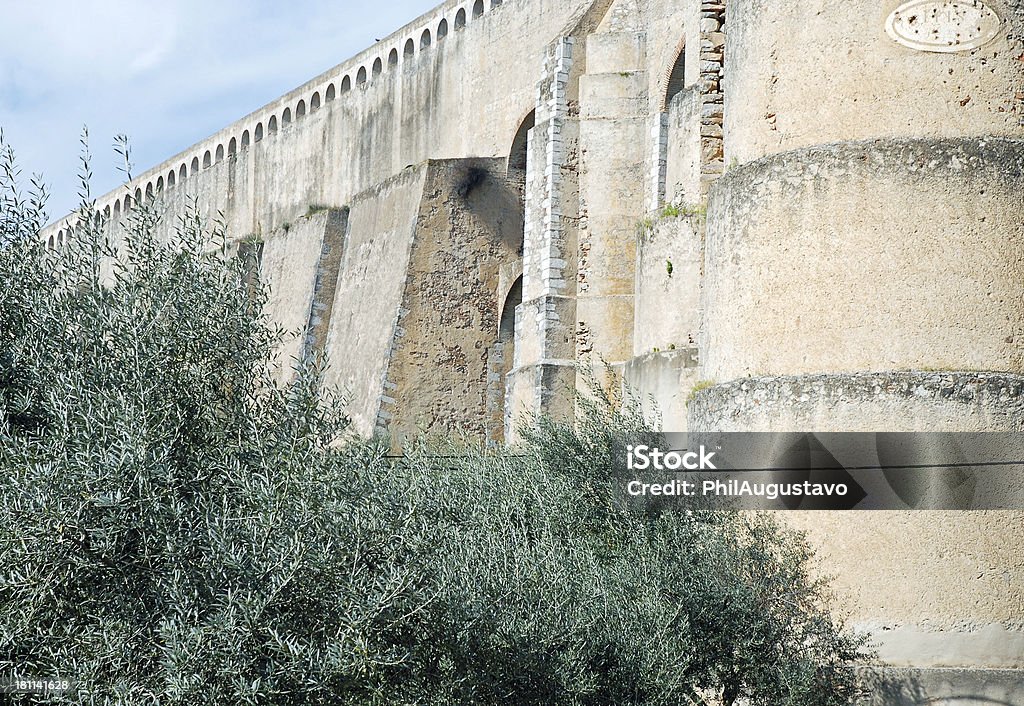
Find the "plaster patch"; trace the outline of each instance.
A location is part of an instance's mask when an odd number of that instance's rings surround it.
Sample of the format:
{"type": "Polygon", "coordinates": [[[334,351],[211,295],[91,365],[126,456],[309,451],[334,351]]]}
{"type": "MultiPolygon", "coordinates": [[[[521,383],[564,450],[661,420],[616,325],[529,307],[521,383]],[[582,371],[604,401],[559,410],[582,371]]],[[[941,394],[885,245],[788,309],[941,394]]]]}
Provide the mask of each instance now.
{"type": "Polygon", "coordinates": [[[921,51],[949,53],[972,50],[990,42],[998,33],[1001,25],[999,17],[995,11],[979,0],[912,0],[899,6],[886,20],[886,31],[893,40],[904,46],[921,51]]]}

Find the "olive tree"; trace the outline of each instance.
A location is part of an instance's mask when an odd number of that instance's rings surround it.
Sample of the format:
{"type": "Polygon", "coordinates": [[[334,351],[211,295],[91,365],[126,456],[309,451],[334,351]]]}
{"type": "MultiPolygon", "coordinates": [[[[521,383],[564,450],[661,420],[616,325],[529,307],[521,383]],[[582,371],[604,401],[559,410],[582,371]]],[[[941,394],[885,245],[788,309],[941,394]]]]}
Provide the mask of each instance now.
{"type": "Polygon", "coordinates": [[[0,678],[62,676],[76,681],[73,691],[50,695],[55,702],[116,704],[731,704],[848,705],[859,693],[855,667],[866,659],[862,640],[846,631],[828,610],[826,587],[810,574],[812,556],[804,539],[765,515],[631,507],[613,482],[623,440],[651,433],[638,409],[601,391],[579,400],[580,418],[572,424],[536,419],[516,450],[489,451],[444,440],[414,444],[397,459],[384,439],[357,440],[349,431],[342,399],[324,385],[321,360],[298,362],[289,383],[279,383],[272,366],[282,332],[265,318],[257,264],[234,250],[226,233],[189,211],[168,241],[155,238],[156,210],[141,205],[121,224],[107,224],[85,199],[71,240],[55,250],[40,243],[43,195],[20,196],[12,155],[5,150],[0,181],[0,678]]]}

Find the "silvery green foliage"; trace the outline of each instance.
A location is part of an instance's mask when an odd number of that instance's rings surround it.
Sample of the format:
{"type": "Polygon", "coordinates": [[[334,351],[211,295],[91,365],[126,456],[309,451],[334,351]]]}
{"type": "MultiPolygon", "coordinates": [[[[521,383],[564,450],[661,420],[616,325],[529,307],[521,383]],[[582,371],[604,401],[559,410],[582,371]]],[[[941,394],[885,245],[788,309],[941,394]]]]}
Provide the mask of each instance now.
{"type": "Polygon", "coordinates": [[[290,386],[276,384],[269,362],[281,334],[261,315],[266,293],[253,277],[254,264],[214,246],[224,234],[206,232],[193,213],[182,220],[173,243],[154,240],[152,211],[138,207],[116,248],[88,204],[70,245],[54,253],[37,244],[40,211],[29,203],[0,200],[6,243],[0,251],[0,676],[62,676],[80,683],[66,702],[108,704],[568,704],[714,704],[744,699],[753,704],[828,705],[850,703],[857,690],[850,664],[862,657],[860,645],[825,611],[823,587],[808,576],[809,551],[802,539],[764,518],[726,513],[682,513],[625,506],[613,486],[623,439],[647,432],[638,411],[595,393],[580,401],[580,424],[541,423],[516,453],[415,446],[402,459],[390,459],[381,441],[342,440],[347,424],[337,399],[324,392],[318,364],[303,365],[290,386]]]}

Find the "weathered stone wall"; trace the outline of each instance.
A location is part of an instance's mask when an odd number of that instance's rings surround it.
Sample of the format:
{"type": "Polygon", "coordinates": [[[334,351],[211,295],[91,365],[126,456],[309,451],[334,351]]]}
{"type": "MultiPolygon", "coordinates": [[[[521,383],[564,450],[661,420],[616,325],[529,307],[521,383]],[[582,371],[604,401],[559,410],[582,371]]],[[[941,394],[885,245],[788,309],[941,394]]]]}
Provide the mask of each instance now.
{"type": "Polygon", "coordinates": [[[344,252],[334,288],[332,313],[325,348],[329,364],[326,381],[346,392],[348,412],[352,416],[354,429],[362,435],[371,435],[377,426],[382,403],[390,391],[386,379],[387,368],[392,357],[396,338],[401,334],[398,323],[427,169],[421,166],[409,169],[352,199],[344,242],[344,252]]]}
{"type": "Polygon", "coordinates": [[[701,343],[706,378],[722,382],[749,375],[909,369],[1022,371],[1024,351],[1024,264],[1019,256],[1024,242],[1024,141],[995,138],[936,140],[880,140],[831,144],[763,159],[730,171],[718,184],[708,212],[705,300],[707,326],[701,343]]]}
{"type": "Polygon", "coordinates": [[[386,394],[379,414],[378,429],[389,434],[398,448],[407,437],[423,434],[465,435],[500,442],[503,437],[502,399],[488,400],[495,356],[506,353],[497,349],[502,298],[507,294],[501,271],[521,257],[523,227],[521,198],[514,185],[505,180],[505,160],[452,160],[428,163],[423,195],[419,206],[392,350],[386,373],[386,394]]]}
{"type": "Polygon", "coordinates": [[[885,31],[886,19],[901,3],[897,0],[855,0],[808,5],[805,0],[730,0],[725,101],[726,163],[742,163],[768,155],[829,142],[875,138],[1017,136],[1024,135],[1024,63],[1018,59],[1024,52],[1019,2],[996,0],[987,3],[1003,17],[1003,26],[996,39],[972,51],[943,53],[911,50],[892,40],[885,31]]]}

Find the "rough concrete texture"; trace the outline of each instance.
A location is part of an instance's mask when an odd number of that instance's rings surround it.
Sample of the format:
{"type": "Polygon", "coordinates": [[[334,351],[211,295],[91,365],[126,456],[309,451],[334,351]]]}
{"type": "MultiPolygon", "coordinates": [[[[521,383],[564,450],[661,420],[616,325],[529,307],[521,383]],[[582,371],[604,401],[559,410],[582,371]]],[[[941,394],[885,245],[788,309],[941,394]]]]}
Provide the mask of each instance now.
{"type": "MultiPolygon", "coordinates": [[[[895,666],[1024,668],[1024,558],[1018,549],[1024,532],[1024,513],[1017,511],[916,511],[876,512],[788,512],[783,516],[789,524],[805,531],[818,552],[820,573],[832,578],[839,605],[855,626],[871,633],[882,659],[895,666]]],[[[689,409],[689,428],[739,431],[1024,431],[1024,376],[994,373],[905,371],[899,372],[766,377],[737,380],[698,391],[689,409]]]]}
{"type": "Polygon", "coordinates": [[[1024,243],[1024,140],[962,138],[938,140],[880,140],[815,147],[760,160],[731,171],[717,183],[709,205],[704,296],[705,328],[701,342],[704,377],[722,382],[749,375],[925,368],[1024,371],[1024,300],[1021,296],[1024,266],[1020,256],[1024,243]]]}
{"type": "Polygon", "coordinates": [[[924,706],[928,704],[939,704],[954,703],[960,706],[991,706],[995,704],[1006,706],[1019,706],[1024,703],[1024,683],[1018,670],[986,669],[982,670],[933,668],[929,669],[909,669],[889,668],[874,678],[878,685],[865,703],[875,706],[924,706]]]}
{"type": "Polygon", "coordinates": [[[826,374],[743,378],[711,386],[698,392],[689,408],[690,428],[728,431],[1024,431],[1024,377],[1012,374],[954,371],[888,371],[874,373],[826,374]]]}
{"type": "Polygon", "coordinates": [[[505,179],[504,160],[455,160],[428,164],[423,196],[419,208],[387,375],[378,428],[391,434],[397,448],[410,435],[436,433],[461,434],[500,442],[503,438],[504,394],[489,400],[490,383],[502,382],[490,379],[499,335],[499,301],[509,293],[499,288],[501,266],[520,259],[522,244],[522,205],[518,192],[505,179]]]}
{"type": "Polygon", "coordinates": [[[687,404],[690,399],[691,391],[698,381],[697,372],[697,347],[686,347],[638,355],[622,365],[621,373],[626,391],[639,399],[645,418],[653,422],[652,426],[668,432],[682,432],[687,430],[687,404]]]}
{"type": "Polygon", "coordinates": [[[1024,136],[1024,73],[1021,6],[1017,1],[985,0],[1002,18],[1001,30],[993,40],[976,50],[943,54],[912,50],[893,41],[885,32],[885,21],[903,0],[856,0],[810,3],[805,0],[730,0],[726,31],[728,63],[725,107],[726,163],[743,163],[768,155],[833,141],[907,137],[1024,136]]]}
{"type": "Polygon", "coordinates": [[[637,226],[637,246],[633,343],[635,356],[641,356],[656,350],[681,349],[696,347],[700,323],[700,295],[703,266],[703,219],[701,214],[685,214],[675,210],[641,222],[637,226]]]}
{"type": "Polygon", "coordinates": [[[427,169],[421,167],[408,170],[351,200],[344,254],[335,287],[333,312],[326,344],[328,360],[327,381],[346,391],[349,411],[356,431],[368,435],[374,432],[382,398],[389,391],[385,386],[386,369],[393,351],[398,318],[427,169]]]}

